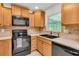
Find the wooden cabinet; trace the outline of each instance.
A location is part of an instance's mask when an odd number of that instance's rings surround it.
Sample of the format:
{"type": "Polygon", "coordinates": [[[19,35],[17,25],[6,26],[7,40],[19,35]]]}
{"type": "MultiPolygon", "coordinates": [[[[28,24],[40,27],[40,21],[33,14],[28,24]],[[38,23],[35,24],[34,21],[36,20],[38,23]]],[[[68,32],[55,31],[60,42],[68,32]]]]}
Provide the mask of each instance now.
{"type": "Polygon", "coordinates": [[[44,26],[45,22],[44,24],[45,20],[45,13],[42,11],[38,10],[34,12],[35,22],[35,27],[44,27],[44,26]]]}
{"type": "Polygon", "coordinates": [[[42,47],[43,43],[40,37],[38,37],[37,44],[37,49],[42,55],[43,53],[43,45],[42,47]]]}
{"type": "Polygon", "coordinates": [[[7,27],[12,25],[12,20],[11,9],[10,8],[6,8],[2,6],[0,6],[0,27],[4,26],[7,27]]]}
{"type": "Polygon", "coordinates": [[[1,6],[4,4],[0,3],[0,7],[1,6]]]}
{"type": "Polygon", "coordinates": [[[62,14],[61,13],[62,16],[62,23],[66,25],[71,24],[79,24],[79,4],[62,4],[62,10],[61,8],[62,12],[61,10],[62,14]]]}
{"type": "Polygon", "coordinates": [[[11,39],[7,39],[9,40],[5,40],[4,43],[4,55],[7,56],[11,56],[12,54],[12,46],[11,39]]]}
{"type": "Polygon", "coordinates": [[[12,20],[11,9],[9,8],[3,8],[3,19],[4,23],[3,21],[4,26],[8,27],[6,26],[12,26],[12,20]]]}
{"type": "Polygon", "coordinates": [[[12,15],[17,16],[21,16],[21,7],[16,5],[12,5],[12,15]]]}
{"type": "Polygon", "coordinates": [[[12,15],[16,16],[27,17],[25,18],[29,17],[29,10],[25,8],[21,7],[17,5],[14,5],[13,3],[12,8],[12,15]]]}
{"type": "Polygon", "coordinates": [[[39,37],[38,36],[37,45],[37,49],[42,55],[47,56],[51,56],[52,54],[52,42],[43,38],[39,37]]]}
{"type": "Polygon", "coordinates": [[[0,56],[4,56],[4,43],[1,39],[0,44],[0,56]]]}
{"type": "Polygon", "coordinates": [[[29,25],[31,28],[35,26],[34,23],[35,25],[34,18],[34,14],[32,13],[30,14],[29,15],[29,25]]]}
{"type": "Polygon", "coordinates": [[[23,16],[21,17],[29,18],[29,10],[25,8],[21,8],[23,9],[20,11],[22,11],[21,15],[23,16]]]}
{"type": "Polygon", "coordinates": [[[31,51],[33,51],[37,49],[37,37],[35,36],[31,36],[31,51]]]}
{"type": "Polygon", "coordinates": [[[12,55],[12,49],[11,44],[12,46],[11,41],[11,39],[6,39],[8,40],[0,40],[0,56],[8,56],[12,55]]]}
{"type": "Polygon", "coordinates": [[[42,47],[43,45],[43,55],[46,56],[51,56],[52,54],[52,42],[43,38],[42,39],[43,43],[42,47]]]}
{"type": "Polygon", "coordinates": [[[3,8],[4,7],[0,6],[0,27],[3,26],[3,8]]]}

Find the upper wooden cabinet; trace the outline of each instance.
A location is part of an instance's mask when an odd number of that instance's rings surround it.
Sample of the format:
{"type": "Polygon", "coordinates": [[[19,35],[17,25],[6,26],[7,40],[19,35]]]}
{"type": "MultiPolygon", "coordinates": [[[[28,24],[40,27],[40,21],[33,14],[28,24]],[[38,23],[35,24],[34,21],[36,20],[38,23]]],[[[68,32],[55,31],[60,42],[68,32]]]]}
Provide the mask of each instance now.
{"type": "Polygon", "coordinates": [[[36,10],[34,13],[35,25],[35,27],[44,27],[44,26],[45,22],[44,24],[45,20],[45,12],[44,12],[40,10],[36,10]]]}
{"type": "Polygon", "coordinates": [[[3,3],[0,3],[0,6],[3,6],[3,3]]]}
{"type": "Polygon", "coordinates": [[[3,26],[12,26],[12,20],[11,9],[9,8],[3,8],[3,19],[4,23],[3,21],[3,26]]]}
{"type": "Polygon", "coordinates": [[[21,7],[20,6],[12,5],[12,15],[17,16],[21,16],[21,7]]]}
{"type": "Polygon", "coordinates": [[[61,8],[62,15],[61,13],[62,17],[62,23],[66,25],[71,24],[79,24],[79,4],[62,4],[62,10],[61,8]]]}
{"type": "Polygon", "coordinates": [[[12,7],[12,15],[16,16],[27,17],[25,18],[29,17],[29,9],[16,5],[13,4],[12,7]]]}
{"type": "Polygon", "coordinates": [[[34,23],[35,25],[34,19],[35,21],[34,17],[34,13],[30,13],[29,16],[29,25],[31,28],[35,26],[34,23]]]}
{"type": "Polygon", "coordinates": [[[26,17],[27,18],[28,17],[29,19],[29,10],[25,8],[22,8],[21,12],[22,10],[22,17],[26,17]]]}
{"type": "Polygon", "coordinates": [[[0,6],[0,27],[3,26],[3,8],[4,7],[0,6]]]}
{"type": "Polygon", "coordinates": [[[11,10],[10,8],[6,8],[2,6],[0,6],[0,27],[5,26],[6,27],[11,26],[12,22],[11,24],[12,21],[11,10]]]}

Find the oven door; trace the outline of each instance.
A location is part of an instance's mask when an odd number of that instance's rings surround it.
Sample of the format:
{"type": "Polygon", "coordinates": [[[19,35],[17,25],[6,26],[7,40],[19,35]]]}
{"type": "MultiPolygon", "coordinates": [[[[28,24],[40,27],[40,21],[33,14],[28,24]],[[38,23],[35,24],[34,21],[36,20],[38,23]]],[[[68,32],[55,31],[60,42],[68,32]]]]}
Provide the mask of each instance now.
{"type": "Polygon", "coordinates": [[[17,39],[13,40],[13,55],[19,55],[20,54],[20,55],[23,55],[23,51],[25,54],[29,54],[31,52],[31,40],[30,37],[18,37],[17,39]],[[24,51],[25,51],[25,52],[24,51]],[[22,53],[22,54],[21,54],[22,53]]]}

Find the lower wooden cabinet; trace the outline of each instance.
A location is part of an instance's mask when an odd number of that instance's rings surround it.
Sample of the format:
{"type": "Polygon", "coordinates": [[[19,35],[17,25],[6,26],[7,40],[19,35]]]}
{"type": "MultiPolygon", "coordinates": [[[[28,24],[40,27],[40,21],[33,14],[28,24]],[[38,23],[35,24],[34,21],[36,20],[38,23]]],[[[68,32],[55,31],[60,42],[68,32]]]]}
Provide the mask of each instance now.
{"type": "Polygon", "coordinates": [[[0,42],[0,56],[4,56],[4,45],[2,39],[0,42]]]}
{"type": "Polygon", "coordinates": [[[38,37],[37,44],[37,49],[42,55],[47,56],[51,56],[52,54],[52,42],[41,37],[38,37]]]}
{"type": "Polygon", "coordinates": [[[35,36],[31,36],[31,51],[33,51],[37,49],[37,37],[35,36]]]}
{"type": "Polygon", "coordinates": [[[42,43],[43,43],[41,39],[40,38],[39,36],[37,39],[37,49],[42,55],[43,53],[43,48],[42,43]]]}
{"type": "Polygon", "coordinates": [[[52,49],[50,44],[49,44],[45,42],[43,42],[43,55],[46,56],[51,56],[52,54],[52,50],[50,49],[52,49]]]}
{"type": "Polygon", "coordinates": [[[12,54],[12,50],[11,46],[12,44],[11,43],[11,39],[6,39],[8,40],[0,40],[0,56],[11,56],[12,55],[11,52],[12,54]]]}

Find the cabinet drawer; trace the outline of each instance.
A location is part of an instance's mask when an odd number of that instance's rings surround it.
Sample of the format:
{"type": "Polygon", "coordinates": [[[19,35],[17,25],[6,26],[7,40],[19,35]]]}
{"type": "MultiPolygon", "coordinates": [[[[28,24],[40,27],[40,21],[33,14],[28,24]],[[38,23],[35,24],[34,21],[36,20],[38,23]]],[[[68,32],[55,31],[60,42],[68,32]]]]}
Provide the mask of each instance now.
{"type": "Polygon", "coordinates": [[[40,37],[42,41],[43,41],[49,44],[52,44],[50,40],[45,39],[41,37],[40,37]]]}

